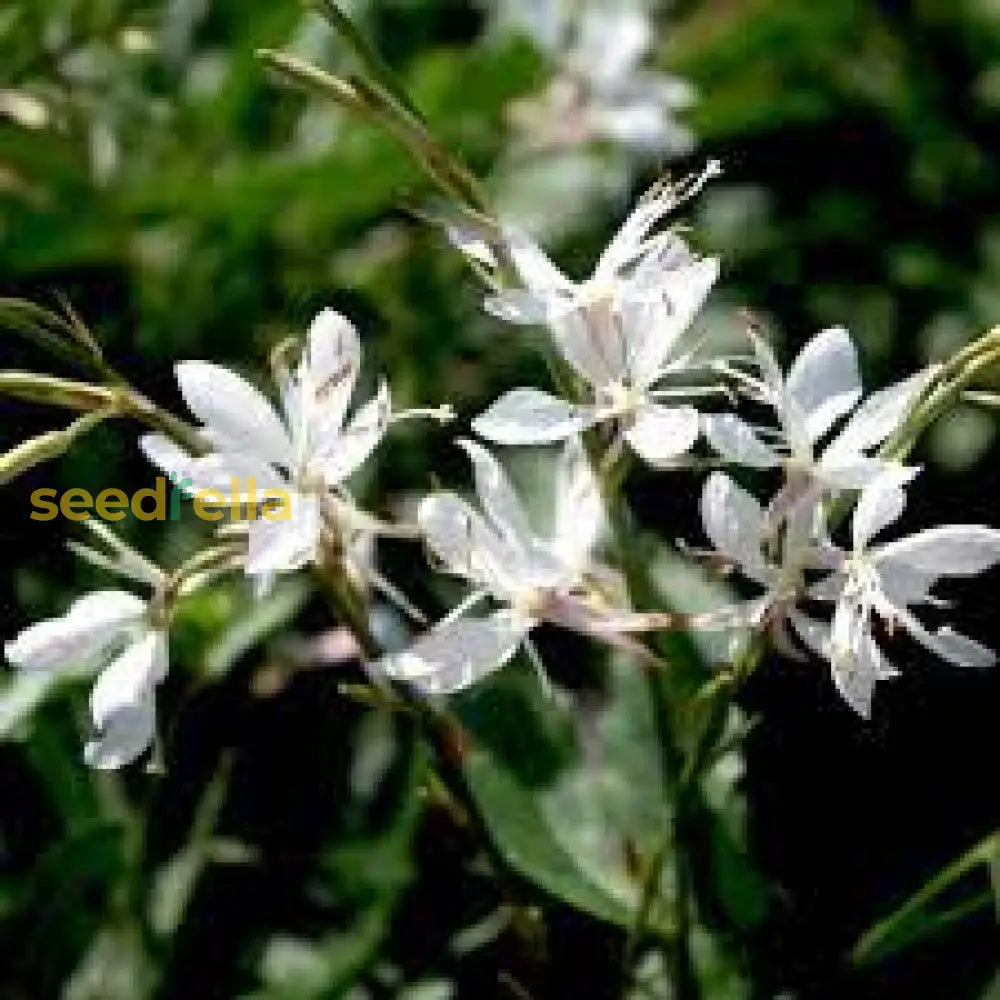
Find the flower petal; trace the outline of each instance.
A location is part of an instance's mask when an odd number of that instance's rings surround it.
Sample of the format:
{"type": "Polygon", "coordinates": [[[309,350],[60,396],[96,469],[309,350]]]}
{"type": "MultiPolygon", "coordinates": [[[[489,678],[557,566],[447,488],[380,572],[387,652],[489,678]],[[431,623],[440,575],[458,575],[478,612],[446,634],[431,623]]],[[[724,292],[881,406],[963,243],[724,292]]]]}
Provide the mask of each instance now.
{"type": "Polygon", "coordinates": [[[195,457],[188,454],[162,435],[151,434],[142,436],[139,441],[140,449],[152,463],[172,478],[176,484],[183,485],[185,494],[190,495],[207,490],[220,491],[228,500],[235,494],[241,501],[248,493],[251,478],[256,491],[287,488],[287,483],[272,466],[250,455],[232,452],[217,452],[195,457]]]}
{"type": "Polygon", "coordinates": [[[175,369],[180,389],[189,408],[203,424],[221,450],[231,450],[274,463],[287,464],[292,458],[292,446],[285,428],[273,407],[259,391],[234,372],[216,365],[199,361],[189,361],[178,364],[175,369]]]}
{"type": "Polygon", "coordinates": [[[866,610],[853,601],[842,601],[836,608],[831,628],[830,657],[832,678],[840,694],[851,708],[866,719],[871,717],[874,688],[880,674],[881,655],[871,633],[870,618],[866,610]]]}
{"type": "Polygon", "coordinates": [[[425,498],[418,508],[417,521],[432,552],[452,574],[493,589],[516,574],[524,562],[524,554],[508,540],[503,539],[485,519],[464,500],[453,493],[441,492],[425,498]]]}
{"type": "Polygon", "coordinates": [[[254,576],[293,571],[316,560],[319,546],[321,522],[319,497],[312,495],[292,493],[287,509],[288,519],[269,520],[261,516],[249,522],[246,574],[254,576]]]}
{"type": "Polygon", "coordinates": [[[594,470],[579,438],[569,438],[561,451],[556,470],[555,517],[552,548],[558,559],[571,569],[581,571],[590,563],[592,553],[605,523],[604,507],[594,470]]]}
{"type": "Polygon", "coordinates": [[[862,389],[855,348],[845,328],[837,327],[821,331],[804,346],[789,371],[786,382],[786,391],[795,411],[804,419],[806,436],[814,442],[824,435],[837,419],[849,411],[861,397],[862,389]]]}
{"type": "Polygon", "coordinates": [[[933,374],[933,369],[927,369],[900,382],[872,394],[860,405],[846,425],[825,451],[831,462],[841,463],[840,455],[856,454],[880,444],[900,425],[907,411],[933,374]]]}
{"type": "Polygon", "coordinates": [[[300,382],[302,389],[310,393],[313,416],[312,421],[323,434],[341,429],[361,365],[361,344],[356,328],[348,319],[332,309],[324,309],[314,319],[308,331],[306,364],[300,370],[300,382]]]}
{"type": "Polygon", "coordinates": [[[703,488],[700,506],[705,531],[719,552],[738,563],[748,577],[762,583],[766,581],[768,571],[760,548],[765,528],[765,515],[757,501],[724,473],[715,472],[708,477],[703,488]]]}
{"type": "Polygon", "coordinates": [[[340,434],[317,444],[316,456],[326,483],[330,485],[338,483],[353,473],[372,453],[385,435],[391,421],[391,402],[387,383],[383,381],[380,385],[377,394],[357,411],[340,434]]]}
{"type": "Polygon", "coordinates": [[[852,526],[853,547],[855,551],[859,552],[865,549],[873,538],[888,526],[898,520],[905,508],[906,496],[897,477],[883,476],[864,489],[861,494],[854,511],[852,526]]]}
{"type": "Polygon", "coordinates": [[[665,273],[654,287],[659,304],[646,314],[644,322],[630,321],[625,324],[630,360],[630,374],[635,384],[648,387],[657,377],[664,363],[703,305],[719,274],[719,261],[715,257],[697,261],[678,270],[665,273]]]}
{"type": "Polygon", "coordinates": [[[993,650],[974,640],[957,632],[949,626],[943,626],[932,633],[913,615],[907,612],[900,616],[902,623],[914,639],[946,661],[956,666],[970,668],[991,668],[996,662],[996,655],[993,650]]]}
{"type": "Polygon", "coordinates": [[[95,727],[103,732],[118,714],[134,708],[147,695],[151,694],[166,674],[168,663],[167,639],[165,633],[157,630],[150,630],[140,639],[129,646],[101,672],[90,695],[90,710],[95,727]]]}
{"type": "Polygon", "coordinates": [[[624,435],[629,444],[646,462],[655,467],[668,464],[674,459],[690,450],[699,436],[700,418],[697,410],[689,406],[670,407],[649,403],[641,409],[634,424],[624,435]]]}
{"type": "Polygon", "coordinates": [[[530,623],[504,610],[488,618],[460,618],[432,630],[420,637],[406,650],[383,660],[381,666],[390,677],[413,685],[423,692],[434,694],[451,693],[470,686],[509,662],[530,629],[530,623]]]}
{"type": "Polygon", "coordinates": [[[888,543],[872,554],[881,569],[900,564],[933,580],[944,576],[966,576],[975,575],[1000,562],[1000,530],[979,525],[947,525],[921,531],[902,539],[888,543]]]}
{"type": "Polygon", "coordinates": [[[473,465],[477,495],[483,509],[492,525],[501,537],[521,547],[528,548],[533,544],[533,535],[524,509],[501,465],[487,450],[477,443],[466,439],[461,439],[457,443],[468,455],[473,465]]]}
{"type": "Polygon", "coordinates": [[[572,292],[574,285],[553,263],[543,250],[524,233],[509,229],[505,234],[505,243],[511,261],[519,276],[528,290],[537,295],[560,294],[564,296],[572,292]]]}
{"type": "Polygon", "coordinates": [[[532,388],[518,388],[507,393],[490,406],[488,410],[472,422],[473,430],[481,436],[497,443],[508,445],[525,445],[555,442],[577,434],[592,422],[585,414],[584,410],[554,396],[532,388]]]}
{"type": "Polygon", "coordinates": [[[704,432],[713,449],[725,460],[753,468],[765,469],[779,466],[782,462],[781,456],[761,440],[754,429],[740,418],[732,414],[710,414],[704,416],[704,432]]]}
{"type": "Polygon", "coordinates": [[[146,751],[152,743],[155,735],[155,695],[150,691],[143,694],[132,704],[123,706],[106,719],[103,731],[86,744],[84,758],[89,766],[98,770],[115,770],[132,763],[146,751]]]}
{"type": "Polygon", "coordinates": [[[146,612],[146,602],[126,591],[105,590],[91,593],[75,601],[63,616],[42,621],[30,626],[6,644],[4,650],[6,658],[14,666],[33,671],[51,671],[73,666],[93,666],[130,631],[140,626],[146,612]]]}

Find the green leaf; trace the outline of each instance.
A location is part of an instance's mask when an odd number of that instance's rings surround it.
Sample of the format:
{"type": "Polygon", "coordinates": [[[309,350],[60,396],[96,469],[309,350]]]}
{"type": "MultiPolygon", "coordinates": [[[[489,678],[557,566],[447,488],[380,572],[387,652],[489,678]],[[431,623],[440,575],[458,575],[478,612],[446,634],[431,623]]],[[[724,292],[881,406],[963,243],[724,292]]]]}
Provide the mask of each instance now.
{"type": "MultiPolygon", "coordinates": [[[[672,804],[666,800],[656,726],[640,667],[619,658],[610,666],[609,691],[603,704],[595,707],[581,705],[570,714],[558,708],[542,694],[536,679],[512,672],[464,707],[463,718],[476,743],[465,764],[468,780],[500,854],[510,866],[564,902],[614,924],[628,928],[641,899],[643,867],[649,865],[671,831],[672,804]]],[[[669,866],[665,866],[661,895],[670,895],[669,866]]],[[[654,916],[652,930],[665,932],[665,922],[654,916]]]]}

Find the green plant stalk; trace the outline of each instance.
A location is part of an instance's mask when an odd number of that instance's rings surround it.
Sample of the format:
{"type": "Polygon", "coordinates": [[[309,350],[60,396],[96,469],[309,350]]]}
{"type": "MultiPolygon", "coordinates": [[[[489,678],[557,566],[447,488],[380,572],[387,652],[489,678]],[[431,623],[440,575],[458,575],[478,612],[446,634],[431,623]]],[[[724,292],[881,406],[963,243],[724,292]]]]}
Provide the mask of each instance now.
{"type": "Polygon", "coordinates": [[[181,447],[195,455],[209,451],[208,443],[196,428],[154,403],[137,390],[126,385],[98,385],[26,371],[0,371],[0,396],[7,396],[35,404],[57,406],[95,415],[100,414],[101,419],[112,417],[133,418],[164,434],[181,447]]]}
{"type": "Polygon", "coordinates": [[[486,215],[486,200],[474,176],[434,139],[420,121],[416,118],[387,91],[377,83],[356,77],[345,81],[289,54],[269,49],[262,49],[256,54],[266,65],[298,85],[335,101],[369,122],[379,126],[406,148],[427,176],[448,200],[454,200],[480,217],[486,215]]]}
{"type": "MultiPolygon", "coordinates": [[[[857,943],[850,954],[854,964],[865,964],[877,958],[880,951],[906,923],[963,877],[981,865],[990,865],[1000,850],[1000,834],[994,834],[977,844],[939,872],[892,914],[875,924],[857,943]]],[[[965,907],[957,907],[959,911],[964,915],[965,907]]],[[[977,900],[977,908],[982,904],[977,900]]],[[[987,901],[993,898],[991,893],[987,901]]]]}

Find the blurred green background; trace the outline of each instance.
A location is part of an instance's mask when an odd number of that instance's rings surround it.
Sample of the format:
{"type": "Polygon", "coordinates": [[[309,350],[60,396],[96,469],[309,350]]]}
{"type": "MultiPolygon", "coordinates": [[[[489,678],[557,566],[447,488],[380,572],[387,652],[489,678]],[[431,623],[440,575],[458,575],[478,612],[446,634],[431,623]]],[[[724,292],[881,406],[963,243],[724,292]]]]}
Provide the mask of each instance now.
{"type": "MultiPolygon", "coordinates": [[[[0,998],[87,1000],[195,999],[619,997],[623,932],[609,912],[621,888],[590,883],[581,906],[579,870],[538,885],[531,866],[557,867],[545,851],[519,866],[478,846],[461,811],[429,777],[426,755],[408,723],[367,710],[338,691],[355,670],[327,662],[338,636],[323,606],[292,581],[255,608],[240,585],[221,586],[186,607],[173,637],[172,674],[161,702],[163,774],[92,775],[79,761],[86,686],[27,686],[8,675],[0,709],[0,998]]],[[[181,409],[171,373],[174,360],[200,356],[250,372],[264,369],[269,349],[332,304],[362,329],[369,372],[386,372],[400,405],[450,401],[467,418],[507,387],[546,379],[534,333],[506,329],[482,313],[476,281],[419,211],[434,202],[424,178],[393,141],[329,104],[286,87],[257,62],[257,47],[285,48],[339,73],[352,67],[350,52],[323,19],[293,0],[6,0],[0,7],[0,292],[52,304],[60,292],[99,335],[109,357],[152,397],[181,409]]],[[[673,147],[641,152],[608,140],[562,149],[530,148],[518,108],[552,81],[560,55],[536,30],[543,4],[358,0],[345,8],[395,69],[443,142],[463,155],[506,210],[534,228],[570,270],[581,274],[641,188],[661,174],[720,157],[726,172],[689,211],[693,242],[723,257],[723,278],[703,325],[731,333],[744,304],[763,317],[790,353],[824,324],[847,324],[861,346],[867,378],[882,383],[948,354],[1000,318],[1000,5],[993,0],[693,0],[655,11],[656,37],[646,63],[691,84],[673,147]]],[[[858,968],[844,957],[858,937],[947,862],[1000,826],[1000,799],[993,770],[1000,689],[994,676],[962,676],[910,653],[869,726],[841,708],[817,665],[767,663],[742,697],[754,725],[745,750],[723,759],[705,796],[715,810],[698,869],[713,885],[690,939],[705,1000],[789,997],[1000,997],[986,870],[976,869],[950,902],[970,904],[967,919],[917,929],[918,944],[858,968]]],[[[536,708],[526,672],[464,706],[472,731],[512,719],[503,755],[533,773],[520,803],[542,810],[559,856],[582,868],[610,851],[615,883],[645,858],[635,847],[659,818],[658,783],[643,784],[647,709],[620,668],[570,740],[562,713],[536,708]],[[621,819],[630,837],[593,845],[621,819]],[[595,732],[612,760],[587,757],[595,732]]],[[[0,536],[4,635],[64,608],[72,596],[106,578],[75,563],[63,548],[71,526],[30,522],[28,496],[37,485],[138,488],[152,478],[128,427],[104,425],[71,455],[5,488],[0,536]]],[[[907,518],[915,525],[951,520],[996,521],[995,418],[968,406],[935,426],[920,457],[929,465],[907,518]]],[[[464,482],[449,430],[410,426],[397,430],[360,493],[388,513],[440,480],[464,482]]],[[[640,474],[628,485],[669,591],[678,585],[664,546],[698,534],[691,480],[640,474]]],[[[2,401],[1,447],[64,422],[66,415],[2,401]]],[[[169,563],[198,542],[194,519],[155,533],[124,526],[143,550],[169,563]]],[[[394,576],[423,607],[436,606],[418,551],[386,552],[394,576]]],[[[574,671],[595,669],[581,643],[545,639],[556,680],[584,687],[574,671]]],[[[960,612],[971,634],[1000,641],[992,584],[960,612]]],[[[74,372],[5,332],[0,366],[74,372]]],[[[647,980],[628,996],[669,996],[651,955],[647,980]]],[[[514,839],[538,818],[510,813],[514,839]]],[[[383,608],[385,630],[403,627],[383,608]]]]}

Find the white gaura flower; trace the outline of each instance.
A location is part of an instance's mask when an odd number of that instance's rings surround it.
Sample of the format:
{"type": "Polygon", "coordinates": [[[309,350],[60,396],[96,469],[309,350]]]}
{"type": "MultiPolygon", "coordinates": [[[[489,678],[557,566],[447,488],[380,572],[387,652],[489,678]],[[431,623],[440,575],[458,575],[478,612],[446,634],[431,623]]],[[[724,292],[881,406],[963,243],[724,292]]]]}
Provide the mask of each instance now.
{"type": "Polygon", "coordinates": [[[822,331],[806,344],[785,376],[767,344],[752,330],[750,334],[757,357],[760,375],[752,376],[724,363],[718,366],[736,379],[750,399],[773,409],[778,419],[778,429],[758,428],[731,413],[705,417],[706,436],[716,451],[726,460],[754,468],[785,468],[787,485],[775,506],[782,508],[819,490],[860,489],[888,471],[898,472],[898,467],[869,454],[898,428],[909,407],[933,373],[929,369],[874,394],[858,405],[863,393],[855,349],[847,331],[838,327],[822,331]],[[824,445],[836,423],[850,413],[847,423],[824,445]]]}
{"type": "MultiPolygon", "coordinates": [[[[114,769],[135,761],[152,743],[155,731],[155,688],[165,677],[169,660],[165,616],[155,600],[150,603],[125,590],[100,590],[77,599],[64,615],[36,623],[5,644],[6,661],[25,671],[67,674],[99,672],[90,697],[90,711],[97,735],[85,747],[85,760],[97,769],[114,769]]],[[[131,552],[129,561],[102,559],[104,564],[159,592],[165,579],[161,572],[131,552]]]]}
{"type": "Polygon", "coordinates": [[[229,499],[234,479],[244,488],[252,478],[259,497],[283,498],[286,517],[262,515],[248,521],[247,573],[267,580],[276,572],[296,569],[319,558],[322,529],[331,525],[340,534],[346,526],[366,520],[354,506],[343,482],[365,461],[379,443],[393,420],[413,415],[446,416],[445,412],[413,411],[392,416],[387,383],[382,382],[375,396],[347,417],[361,362],[361,345],[356,330],[347,319],[330,309],[322,311],[310,326],[305,351],[298,367],[281,378],[279,411],[258,390],[232,371],[206,362],[190,361],[176,365],[177,380],[187,405],[202,423],[202,431],[214,450],[203,456],[190,456],[160,434],[143,437],[141,446],[151,461],[180,480],[190,479],[189,491],[216,490],[229,499]]]}
{"type": "Polygon", "coordinates": [[[778,524],[754,498],[724,473],[714,472],[705,482],[699,503],[704,530],[715,548],[709,557],[729,569],[736,569],[744,577],[763,589],[763,595],[748,601],[693,617],[691,624],[697,628],[763,628],[768,630],[777,648],[790,653],[794,651],[785,626],[797,616],[796,605],[803,597],[809,572],[829,565],[825,549],[817,544],[815,533],[817,523],[816,512],[800,504],[793,514],[778,524]]]}
{"type": "Polygon", "coordinates": [[[553,335],[557,349],[587,388],[589,401],[579,405],[534,388],[517,388],[504,395],[473,423],[475,431],[499,444],[534,444],[561,441],[595,424],[615,423],[623,439],[651,465],[666,465],[689,449],[699,434],[699,414],[693,406],[679,401],[716,390],[691,386],[661,387],[661,382],[690,372],[695,366],[692,346],[681,341],[719,274],[717,259],[698,259],[674,233],[649,234],[677,197],[653,196],[638,207],[603,254],[591,278],[578,284],[565,277],[533,243],[512,240],[507,249],[525,286],[519,291],[502,291],[487,305],[498,315],[515,322],[545,322],[553,335]]]}
{"type": "Polygon", "coordinates": [[[643,68],[643,63],[651,53],[655,35],[652,16],[643,3],[593,1],[567,9],[564,5],[562,18],[556,14],[556,5],[521,11],[517,20],[528,28],[540,46],[548,50],[557,71],[543,94],[516,102],[511,112],[515,124],[520,127],[529,148],[578,145],[599,140],[613,141],[638,154],[663,155],[688,153],[695,143],[691,132],[677,121],[676,112],[692,105],[695,95],[691,85],[675,76],[643,68]]]}
{"type": "Polygon", "coordinates": [[[467,687],[508,663],[523,643],[544,679],[544,672],[528,638],[530,631],[545,620],[614,642],[615,634],[646,624],[643,617],[609,611],[594,597],[595,583],[602,573],[591,557],[604,520],[596,483],[581,446],[574,439],[563,449],[557,469],[554,531],[545,539],[533,533],[524,509],[500,465],[482,446],[470,441],[460,442],[472,461],[480,510],[448,491],[424,499],[417,515],[431,553],[441,562],[444,571],[468,582],[475,589],[455,610],[401,653],[386,657],[380,665],[388,675],[430,693],[448,693],[467,687]],[[489,615],[472,615],[472,608],[489,599],[496,607],[489,615]]]}
{"type": "Polygon", "coordinates": [[[573,282],[527,235],[506,228],[496,249],[482,240],[482,234],[459,226],[450,229],[450,236],[463,252],[490,270],[495,293],[484,302],[488,311],[509,322],[528,325],[549,324],[569,363],[586,368],[608,350],[597,336],[615,333],[606,329],[608,312],[617,313],[627,304],[671,303],[673,293],[691,283],[708,290],[717,275],[718,261],[697,259],[674,231],[657,229],[664,219],[682,204],[697,194],[709,179],[722,171],[719,162],[712,160],[701,173],[686,178],[676,184],[660,182],[644,195],[602,254],[588,279],[573,282]],[[521,285],[506,288],[499,279],[500,258],[510,265],[521,285]],[[561,322],[574,314],[577,322],[561,322]],[[590,319],[593,330],[582,329],[590,319]]]}
{"type": "Polygon", "coordinates": [[[898,674],[881,650],[874,634],[874,620],[879,618],[890,632],[900,626],[918,642],[951,664],[966,667],[988,667],[996,661],[994,652],[945,625],[931,632],[910,610],[914,607],[940,605],[930,591],[941,577],[977,575],[1000,561],[1000,531],[986,526],[947,525],[920,531],[908,537],[875,546],[871,540],[900,517],[905,505],[905,493],[897,481],[888,476],[863,490],[853,515],[851,551],[836,553],[835,571],[810,589],[810,597],[836,604],[830,627],[803,617],[793,622],[803,641],[830,662],[835,683],[847,703],[864,717],[870,716],[874,686],[878,680],[898,674]]]}

